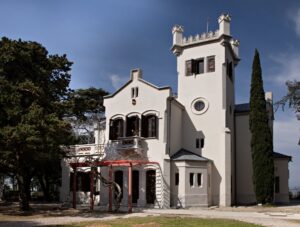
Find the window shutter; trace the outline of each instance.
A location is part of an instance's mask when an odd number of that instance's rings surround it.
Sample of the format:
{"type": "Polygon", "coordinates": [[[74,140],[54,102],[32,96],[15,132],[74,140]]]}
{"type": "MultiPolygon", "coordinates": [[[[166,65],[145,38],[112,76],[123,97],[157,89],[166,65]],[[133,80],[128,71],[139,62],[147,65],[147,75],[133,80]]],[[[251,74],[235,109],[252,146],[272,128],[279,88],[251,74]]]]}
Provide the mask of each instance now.
{"type": "Polygon", "coordinates": [[[157,129],[158,131],[157,127],[157,123],[158,119],[157,116],[153,116],[153,120],[151,121],[153,121],[152,134],[153,137],[157,137],[157,129]]]}
{"type": "Polygon", "coordinates": [[[186,62],[186,76],[188,76],[192,75],[192,61],[194,60],[189,60],[187,61],[186,62]]]}

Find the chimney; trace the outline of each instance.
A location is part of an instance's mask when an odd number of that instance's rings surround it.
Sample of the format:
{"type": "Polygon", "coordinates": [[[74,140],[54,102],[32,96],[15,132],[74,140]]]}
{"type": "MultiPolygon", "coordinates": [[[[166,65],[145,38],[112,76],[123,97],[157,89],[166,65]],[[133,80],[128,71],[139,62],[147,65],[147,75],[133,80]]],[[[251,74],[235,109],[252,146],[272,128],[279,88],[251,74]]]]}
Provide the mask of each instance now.
{"type": "Polygon", "coordinates": [[[172,30],[173,38],[173,46],[176,45],[181,45],[182,43],[182,39],[183,35],[182,37],[183,31],[183,27],[178,25],[175,25],[172,30]]]}
{"type": "Polygon", "coordinates": [[[226,35],[230,36],[230,24],[231,18],[229,14],[223,14],[218,18],[219,28],[219,34],[222,35],[226,35]]]}
{"type": "Polygon", "coordinates": [[[142,78],[142,70],[138,68],[136,69],[131,70],[131,80],[137,80],[138,78],[142,78]]]}

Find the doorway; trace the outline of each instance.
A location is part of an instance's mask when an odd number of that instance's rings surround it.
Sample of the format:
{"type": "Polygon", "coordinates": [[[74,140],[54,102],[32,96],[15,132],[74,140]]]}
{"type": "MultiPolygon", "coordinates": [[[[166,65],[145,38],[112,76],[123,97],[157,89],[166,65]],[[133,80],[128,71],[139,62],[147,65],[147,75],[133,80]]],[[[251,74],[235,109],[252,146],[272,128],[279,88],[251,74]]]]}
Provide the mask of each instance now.
{"type": "MultiPolygon", "coordinates": [[[[119,170],[117,171],[115,171],[114,176],[114,181],[120,186],[121,190],[121,200],[123,197],[123,171],[119,170]]],[[[114,197],[116,200],[117,196],[116,193],[114,193],[114,197]]]]}
{"type": "Polygon", "coordinates": [[[154,204],[156,197],[155,193],[156,183],[156,171],[154,170],[148,170],[146,173],[146,200],[147,204],[154,204]]]}

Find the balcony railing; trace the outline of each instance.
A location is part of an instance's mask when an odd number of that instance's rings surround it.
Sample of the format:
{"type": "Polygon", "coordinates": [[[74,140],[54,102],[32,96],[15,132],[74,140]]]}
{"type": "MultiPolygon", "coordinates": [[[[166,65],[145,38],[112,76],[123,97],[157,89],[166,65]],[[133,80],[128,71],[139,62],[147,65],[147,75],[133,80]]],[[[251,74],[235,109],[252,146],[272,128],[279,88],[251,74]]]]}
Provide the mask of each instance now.
{"type": "Polygon", "coordinates": [[[104,153],[104,144],[82,144],[80,145],[73,145],[68,148],[70,155],[103,155],[104,153]]]}
{"type": "Polygon", "coordinates": [[[133,150],[142,151],[143,149],[142,143],[143,143],[144,138],[136,136],[132,136],[134,137],[122,137],[118,138],[118,143],[117,150],[133,150]]]}

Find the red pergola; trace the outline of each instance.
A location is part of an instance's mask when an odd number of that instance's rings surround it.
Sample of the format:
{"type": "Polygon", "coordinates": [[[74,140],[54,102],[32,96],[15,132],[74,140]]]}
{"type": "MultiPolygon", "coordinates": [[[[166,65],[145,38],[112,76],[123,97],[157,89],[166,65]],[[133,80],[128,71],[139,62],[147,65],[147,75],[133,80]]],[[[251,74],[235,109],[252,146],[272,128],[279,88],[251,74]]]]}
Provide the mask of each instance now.
{"type": "MultiPolygon", "coordinates": [[[[111,183],[112,179],[112,167],[117,166],[128,167],[128,212],[131,213],[132,211],[132,167],[136,165],[140,165],[153,164],[159,165],[159,163],[157,162],[148,161],[136,160],[106,160],[104,161],[80,162],[70,163],[70,165],[73,169],[74,172],[73,177],[73,208],[76,209],[76,176],[77,168],[80,167],[101,167],[105,166],[109,167],[109,180],[111,183]]],[[[95,170],[91,169],[90,174],[90,209],[93,210],[94,208],[94,171],[95,170]]],[[[109,211],[112,211],[112,188],[113,187],[109,186],[109,211]]]]}

